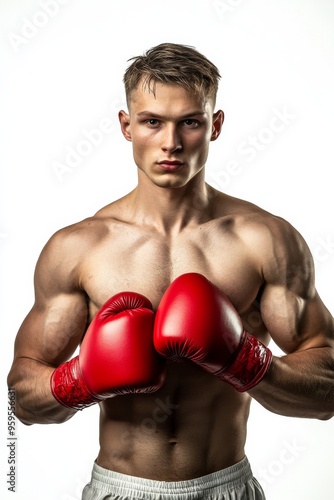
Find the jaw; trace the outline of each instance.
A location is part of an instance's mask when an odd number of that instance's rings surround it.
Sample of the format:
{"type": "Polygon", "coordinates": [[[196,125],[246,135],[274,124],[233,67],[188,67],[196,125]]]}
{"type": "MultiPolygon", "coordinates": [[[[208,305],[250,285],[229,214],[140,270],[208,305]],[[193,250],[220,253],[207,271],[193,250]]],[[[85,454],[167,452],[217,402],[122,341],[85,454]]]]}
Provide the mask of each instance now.
{"type": "Polygon", "coordinates": [[[138,166],[138,185],[148,191],[148,192],[155,188],[169,189],[173,191],[181,188],[185,196],[187,192],[192,192],[195,185],[204,184],[204,166],[197,170],[192,174],[188,165],[184,164],[179,170],[171,172],[166,171],[162,172],[153,169],[150,171],[145,170],[138,166]]]}

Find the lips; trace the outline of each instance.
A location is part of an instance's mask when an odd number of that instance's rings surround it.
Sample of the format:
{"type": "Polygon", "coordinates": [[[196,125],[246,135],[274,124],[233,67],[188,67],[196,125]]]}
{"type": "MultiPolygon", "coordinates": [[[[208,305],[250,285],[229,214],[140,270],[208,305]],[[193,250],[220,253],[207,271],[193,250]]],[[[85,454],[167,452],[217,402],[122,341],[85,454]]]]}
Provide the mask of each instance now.
{"type": "Polygon", "coordinates": [[[170,171],[175,171],[182,167],[184,164],[183,162],[175,160],[163,160],[159,162],[157,164],[165,170],[170,171]]]}

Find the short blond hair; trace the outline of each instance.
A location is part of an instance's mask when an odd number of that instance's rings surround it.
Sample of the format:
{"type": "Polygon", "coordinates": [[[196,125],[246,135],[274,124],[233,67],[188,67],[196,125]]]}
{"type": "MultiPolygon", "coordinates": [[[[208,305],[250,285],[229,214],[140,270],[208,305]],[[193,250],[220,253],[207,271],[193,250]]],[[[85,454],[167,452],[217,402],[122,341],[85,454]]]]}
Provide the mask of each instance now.
{"type": "Polygon", "coordinates": [[[218,69],[215,65],[193,47],[185,45],[170,43],[163,43],[148,50],[141,56],[132,57],[129,61],[133,61],[126,70],[123,80],[125,85],[125,90],[127,102],[129,107],[132,93],[137,89],[141,81],[143,88],[148,88],[150,92],[155,93],[155,84],[158,82],[163,84],[178,85],[182,86],[188,92],[196,95],[202,100],[212,99],[215,104],[220,76],[218,69]]]}

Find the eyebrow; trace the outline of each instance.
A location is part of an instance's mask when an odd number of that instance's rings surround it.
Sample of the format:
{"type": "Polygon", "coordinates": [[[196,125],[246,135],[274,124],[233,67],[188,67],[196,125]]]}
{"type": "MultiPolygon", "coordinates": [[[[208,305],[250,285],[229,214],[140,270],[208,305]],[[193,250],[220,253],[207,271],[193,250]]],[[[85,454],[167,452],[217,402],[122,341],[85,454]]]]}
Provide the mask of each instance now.
{"type": "MultiPolygon", "coordinates": [[[[140,118],[147,117],[151,117],[158,118],[163,119],[161,118],[166,118],[166,116],[159,115],[159,114],[154,112],[148,111],[143,111],[136,114],[136,116],[140,118]]],[[[188,113],[177,118],[181,120],[184,119],[195,116],[203,115],[207,114],[205,112],[196,110],[196,111],[189,113],[188,113]]]]}

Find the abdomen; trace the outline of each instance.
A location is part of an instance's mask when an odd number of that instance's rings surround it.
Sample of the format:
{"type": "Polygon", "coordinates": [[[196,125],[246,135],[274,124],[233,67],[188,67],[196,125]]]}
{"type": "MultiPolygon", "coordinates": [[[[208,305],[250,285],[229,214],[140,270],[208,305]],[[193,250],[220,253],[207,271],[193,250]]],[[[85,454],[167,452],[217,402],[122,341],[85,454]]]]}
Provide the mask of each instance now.
{"type": "Polygon", "coordinates": [[[238,393],[229,386],[190,362],[181,362],[168,365],[166,384],[160,390],[151,394],[129,395],[112,398],[101,404],[100,439],[100,451],[97,462],[102,467],[126,474],[158,480],[171,481],[185,480],[201,476],[232,465],[243,458],[250,399],[248,395],[238,393]]]}

